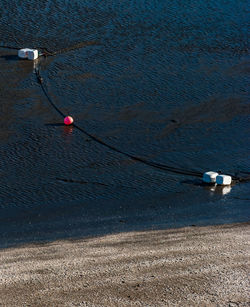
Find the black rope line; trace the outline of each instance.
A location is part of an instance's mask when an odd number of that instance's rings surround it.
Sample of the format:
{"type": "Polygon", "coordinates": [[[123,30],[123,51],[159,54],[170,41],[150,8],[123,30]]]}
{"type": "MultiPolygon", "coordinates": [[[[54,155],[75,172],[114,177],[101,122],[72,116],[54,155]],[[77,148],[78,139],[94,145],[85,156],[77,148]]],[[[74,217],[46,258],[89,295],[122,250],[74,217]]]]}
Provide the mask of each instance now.
{"type": "Polygon", "coordinates": [[[248,182],[250,182],[250,176],[248,177],[243,177],[239,178],[241,177],[236,177],[236,179],[235,180],[241,183],[248,182]]]}
{"type": "Polygon", "coordinates": [[[57,51],[51,51],[46,48],[38,48],[44,50],[44,52],[40,55],[45,56],[56,56],[54,55],[65,53],[73,50],[82,48],[88,46],[96,45],[100,45],[100,43],[95,41],[84,41],[86,42],[81,42],[69,47],[64,48],[57,51]]]}
{"type": "Polygon", "coordinates": [[[8,46],[0,45],[0,48],[8,49],[12,49],[17,50],[22,49],[18,47],[8,46]]]}
{"type": "Polygon", "coordinates": [[[55,105],[50,97],[47,92],[44,86],[43,79],[40,74],[40,72],[38,68],[36,66],[35,71],[37,78],[38,83],[40,84],[43,91],[46,97],[55,110],[62,116],[65,117],[65,114],[55,105]]]}
{"type": "MultiPolygon", "coordinates": [[[[96,137],[73,122],[73,126],[91,139],[100,144],[111,150],[121,154],[133,160],[158,169],[178,174],[186,175],[196,177],[202,177],[203,173],[191,170],[187,170],[166,165],[167,164],[162,164],[152,161],[147,160],[133,155],[123,151],[105,142],[101,139],[96,137]]],[[[91,41],[89,42],[82,42],[75,45],[52,52],[46,48],[37,48],[44,51],[39,56],[53,56],[76,49],[82,48],[86,46],[94,45],[98,45],[98,42],[91,41]]],[[[38,67],[35,70],[37,80],[41,87],[44,94],[49,102],[52,106],[60,115],[64,117],[66,116],[56,105],[52,100],[49,95],[46,89],[38,67]]],[[[233,175],[230,175],[234,181],[243,182],[250,182],[250,176],[246,177],[241,177],[233,175]]],[[[0,48],[11,49],[19,50],[19,47],[0,45],[0,48]]],[[[249,174],[249,172],[242,172],[241,173],[249,174]]]]}
{"type": "MultiPolygon", "coordinates": [[[[100,43],[96,41],[83,41],[85,42],[80,42],[75,44],[72,46],[61,49],[56,51],[51,51],[47,49],[49,48],[37,46],[37,47],[33,48],[36,49],[41,50],[41,53],[39,53],[39,56],[46,56],[44,57],[51,56],[56,56],[54,55],[65,53],[73,50],[82,48],[88,46],[96,45],[100,45],[100,43]]],[[[0,48],[11,49],[18,50],[22,49],[20,47],[8,46],[4,45],[0,45],[0,48]]]]}
{"type": "Polygon", "coordinates": [[[78,180],[72,179],[58,178],[57,176],[56,180],[57,180],[69,183],[84,184],[89,184],[102,186],[109,187],[111,186],[124,188],[129,189],[135,189],[134,187],[130,187],[122,185],[112,184],[107,184],[100,182],[90,181],[78,180]]]}

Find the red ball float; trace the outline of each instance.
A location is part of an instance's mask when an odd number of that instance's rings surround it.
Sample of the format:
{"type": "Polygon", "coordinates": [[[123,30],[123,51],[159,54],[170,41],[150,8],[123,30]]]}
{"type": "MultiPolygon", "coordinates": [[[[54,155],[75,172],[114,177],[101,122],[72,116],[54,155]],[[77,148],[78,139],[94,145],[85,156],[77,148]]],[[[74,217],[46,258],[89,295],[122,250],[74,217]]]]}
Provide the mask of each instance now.
{"type": "Polygon", "coordinates": [[[73,122],[74,121],[72,117],[70,116],[66,116],[64,119],[64,124],[67,125],[71,125],[73,122]]]}

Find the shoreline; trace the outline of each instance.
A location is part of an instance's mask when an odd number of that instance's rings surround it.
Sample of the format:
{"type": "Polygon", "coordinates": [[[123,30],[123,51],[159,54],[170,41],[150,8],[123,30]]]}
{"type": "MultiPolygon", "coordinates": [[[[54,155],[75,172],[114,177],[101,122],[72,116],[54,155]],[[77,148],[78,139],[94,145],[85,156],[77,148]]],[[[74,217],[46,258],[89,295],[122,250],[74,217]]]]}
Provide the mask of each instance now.
{"type": "Polygon", "coordinates": [[[91,238],[54,241],[50,243],[41,243],[3,249],[0,250],[1,265],[0,284],[0,306],[172,306],[249,306],[248,289],[250,223],[238,223],[213,226],[188,227],[172,229],[122,233],[91,238]]]}

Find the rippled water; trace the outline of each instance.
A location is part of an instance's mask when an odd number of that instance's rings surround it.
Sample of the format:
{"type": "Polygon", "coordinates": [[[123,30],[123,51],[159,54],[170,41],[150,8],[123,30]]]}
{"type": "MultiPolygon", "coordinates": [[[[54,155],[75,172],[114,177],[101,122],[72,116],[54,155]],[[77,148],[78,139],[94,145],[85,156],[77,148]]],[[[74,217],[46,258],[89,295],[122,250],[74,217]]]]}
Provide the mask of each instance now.
{"type": "MultiPolygon", "coordinates": [[[[23,2],[2,0],[0,4],[0,46],[48,48],[52,52],[80,43],[87,46],[38,61],[44,81],[53,100],[64,113],[71,114],[79,125],[89,132],[115,147],[137,156],[174,166],[198,171],[215,170],[231,173],[239,171],[250,171],[249,154],[250,150],[250,108],[247,92],[249,61],[247,50],[247,1],[161,1],[152,0],[120,1],[116,0],[96,1],[65,0],[39,1],[30,0],[23,2]]],[[[167,173],[133,161],[94,142],[74,128],[61,125],[62,119],[49,104],[36,80],[33,63],[18,59],[14,50],[0,48],[0,107],[2,117],[0,134],[1,174],[0,197],[0,246],[41,239],[48,240],[61,237],[90,235],[135,229],[160,228],[194,224],[206,224],[249,220],[249,183],[214,190],[201,186],[195,178],[167,173]]]]}

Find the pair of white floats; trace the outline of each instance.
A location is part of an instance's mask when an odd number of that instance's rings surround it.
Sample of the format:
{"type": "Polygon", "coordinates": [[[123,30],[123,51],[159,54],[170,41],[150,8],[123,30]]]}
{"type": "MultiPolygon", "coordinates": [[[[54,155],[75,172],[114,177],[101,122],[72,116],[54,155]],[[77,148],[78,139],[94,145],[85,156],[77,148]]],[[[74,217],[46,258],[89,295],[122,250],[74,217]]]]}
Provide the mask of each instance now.
{"type": "Polygon", "coordinates": [[[33,60],[37,59],[39,55],[38,50],[35,49],[25,48],[23,49],[18,50],[18,57],[25,59],[27,58],[29,60],[33,60]]]}
{"type": "Polygon", "coordinates": [[[232,181],[232,177],[228,175],[223,175],[213,171],[208,171],[203,174],[203,182],[212,184],[212,183],[220,185],[231,185],[232,181]]]}

